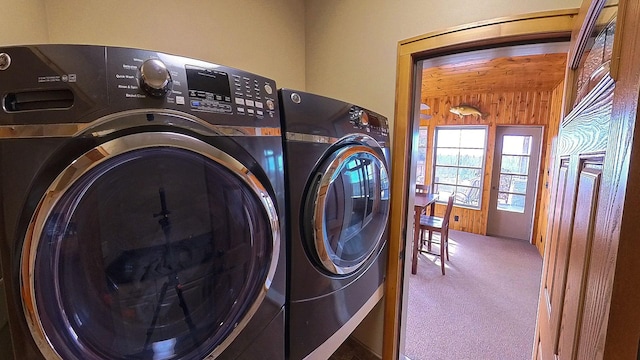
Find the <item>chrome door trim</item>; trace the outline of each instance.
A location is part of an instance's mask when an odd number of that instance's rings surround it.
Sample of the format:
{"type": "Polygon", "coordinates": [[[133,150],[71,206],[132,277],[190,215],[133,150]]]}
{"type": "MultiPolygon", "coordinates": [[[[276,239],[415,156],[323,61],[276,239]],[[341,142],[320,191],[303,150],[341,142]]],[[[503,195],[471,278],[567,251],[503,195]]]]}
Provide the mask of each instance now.
{"type": "Polygon", "coordinates": [[[350,134],[340,139],[334,137],[319,135],[293,132],[286,132],[285,137],[287,141],[305,142],[309,143],[332,144],[339,142],[353,141],[362,143],[375,148],[381,148],[386,146],[386,143],[381,141],[380,142],[365,134],[350,134]]]}
{"type": "Polygon", "coordinates": [[[286,140],[290,141],[303,142],[315,143],[328,144],[332,144],[337,142],[340,140],[337,138],[327,136],[307,134],[301,133],[290,132],[286,132],[285,137],[286,135],[286,140]]]}
{"type": "Polygon", "coordinates": [[[240,178],[259,198],[268,217],[271,229],[273,252],[267,276],[261,290],[245,315],[233,329],[230,335],[209,354],[206,358],[216,358],[233,341],[253,316],[264,299],[271,285],[277,266],[280,247],[280,228],[275,203],[263,185],[250,170],[230,155],[205,142],[184,134],[167,132],[156,132],[154,133],[136,133],[111,140],[95,147],[70,163],[48,187],[36,208],[27,229],[22,250],[20,280],[22,304],[30,331],[38,347],[47,359],[62,359],[53,346],[42,325],[36,302],[34,271],[38,246],[47,220],[59,200],[78,179],[99,164],[112,157],[134,150],[157,147],[173,147],[195,152],[224,166],[240,178]]]}
{"type": "MultiPolygon", "coordinates": [[[[352,135],[345,138],[341,141],[351,141],[358,140],[358,143],[350,144],[340,148],[328,157],[328,165],[321,175],[317,185],[314,187],[315,193],[309,195],[314,197],[313,206],[313,235],[316,254],[324,268],[334,274],[339,275],[344,275],[352,273],[361,267],[371,256],[377,250],[378,246],[372,248],[371,250],[363,260],[352,266],[339,266],[331,259],[335,254],[327,242],[324,229],[324,225],[326,221],[324,211],[327,200],[327,190],[339,174],[345,160],[355,154],[364,153],[373,156],[378,163],[382,172],[388,173],[386,163],[374,149],[371,145],[379,147],[377,142],[373,139],[365,135],[352,135]]],[[[381,237],[376,241],[380,243],[381,237]]],[[[326,165],[327,160],[323,161],[326,165]]],[[[388,211],[386,216],[388,219],[388,211]]]]}

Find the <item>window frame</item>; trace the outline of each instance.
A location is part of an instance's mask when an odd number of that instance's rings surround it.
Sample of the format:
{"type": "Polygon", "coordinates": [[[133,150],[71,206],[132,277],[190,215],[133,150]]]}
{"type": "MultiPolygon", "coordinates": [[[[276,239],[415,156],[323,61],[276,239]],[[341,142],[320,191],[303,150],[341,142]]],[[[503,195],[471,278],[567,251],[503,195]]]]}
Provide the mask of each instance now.
{"type": "MultiPolygon", "coordinates": [[[[438,134],[440,130],[475,130],[480,129],[484,130],[485,134],[482,152],[483,155],[481,167],[459,166],[460,159],[458,157],[458,165],[439,166],[441,167],[461,169],[475,169],[479,170],[481,175],[479,185],[477,188],[479,193],[478,202],[478,206],[459,202],[457,196],[454,200],[454,206],[476,210],[482,210],[482,196],[484,189],[484,181],[487,158],[489,130],[489,125],[443,125],[434,127],[434,133],[432,163],[432,170],[430,178],[435,190],[440,185],[446,186],[461,187],[472,189],[476,188],[473,184],[467,185],[455,184],[455,185],[438,182],[436,180],[436,176],[438,145],[438,134]]],[[[441,147],[445,149],[464,149],[477,150],[480,148],[467,148],[458,146],[457,148],[451,147],[441,147]]],[[[445,199],[438,199],[437,203],[446,203],[445,199]]]]}

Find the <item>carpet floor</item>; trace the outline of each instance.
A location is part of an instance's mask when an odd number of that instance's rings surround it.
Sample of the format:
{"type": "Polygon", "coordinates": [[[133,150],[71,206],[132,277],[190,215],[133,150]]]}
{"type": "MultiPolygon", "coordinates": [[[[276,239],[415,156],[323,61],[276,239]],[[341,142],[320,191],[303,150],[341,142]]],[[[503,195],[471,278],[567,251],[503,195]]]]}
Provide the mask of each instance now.
{"type": "Polygon", "coordinates": [[[419,254],[417,275],[409,275],[409,299],[406,330],[405,355],[412,360],[428,360],[451,359],[458,360],[475,359],[531,360],[542,262],[541,257],[534,246],[524,241],[483,236],[451,230],[449,236],[450,261],[446,262],[446,275],[442,276],[440,270],[440,259],[436,256],[419,254]]]}

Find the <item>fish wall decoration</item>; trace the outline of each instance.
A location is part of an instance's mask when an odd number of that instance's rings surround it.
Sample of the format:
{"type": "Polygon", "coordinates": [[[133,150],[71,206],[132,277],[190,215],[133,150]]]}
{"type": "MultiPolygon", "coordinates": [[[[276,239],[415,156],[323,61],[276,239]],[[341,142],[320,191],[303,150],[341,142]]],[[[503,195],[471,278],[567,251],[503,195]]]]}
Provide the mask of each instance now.
{"type": "Polygon", "coordinates": [[[454,114],[458,115],[461,118],[465,116],[471,116],[469,115],[479,116],[482,118],[484,118],[489,114],[483,113],[477,108],[469,105],[458,105],[460,106],[451,107],[449,111],[454,114]]]}

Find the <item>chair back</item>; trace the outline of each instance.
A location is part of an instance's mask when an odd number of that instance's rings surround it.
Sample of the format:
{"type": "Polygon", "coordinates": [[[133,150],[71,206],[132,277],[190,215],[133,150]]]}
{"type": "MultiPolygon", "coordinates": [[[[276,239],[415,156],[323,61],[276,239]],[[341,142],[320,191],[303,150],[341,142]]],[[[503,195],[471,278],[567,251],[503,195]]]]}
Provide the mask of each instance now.
{"type": "Polygon", "coordinates": [[[452,210],[455,197],[455,193],[451,193],[449,197],[447,202],[447,206],[444,214],[443,217],[442,227],[444,228],[448,228],[448,226],[452,210]]]}

